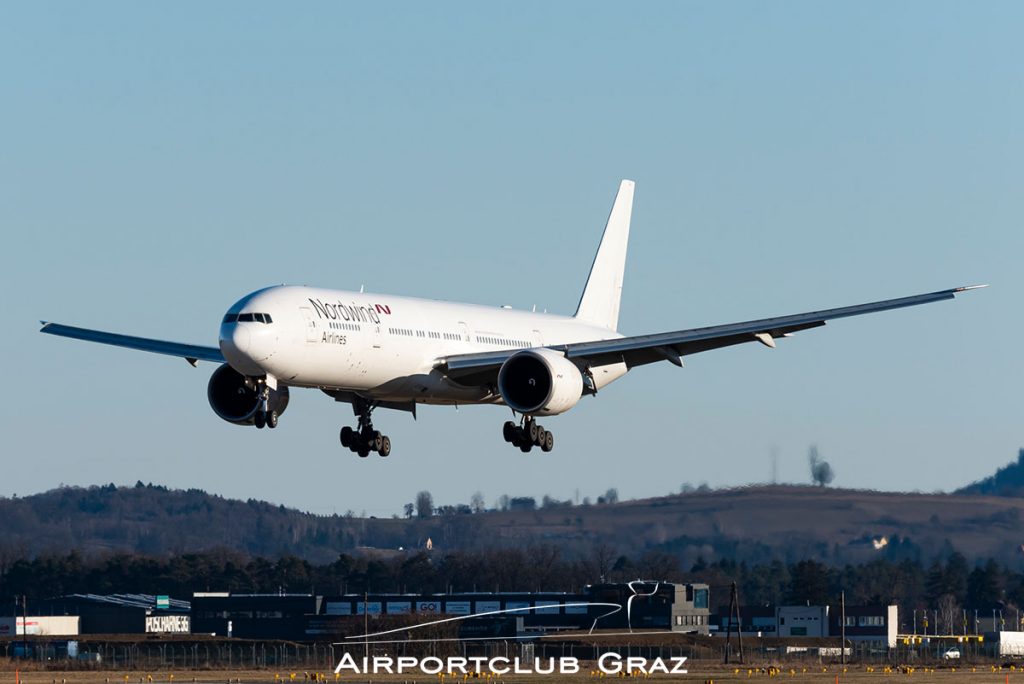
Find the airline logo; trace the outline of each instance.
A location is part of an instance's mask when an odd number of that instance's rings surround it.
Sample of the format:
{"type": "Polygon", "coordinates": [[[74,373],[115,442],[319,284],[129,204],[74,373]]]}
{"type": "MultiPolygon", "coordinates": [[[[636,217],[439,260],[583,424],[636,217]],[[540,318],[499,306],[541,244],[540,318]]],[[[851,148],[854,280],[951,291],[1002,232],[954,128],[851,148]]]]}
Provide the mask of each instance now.
{"type": "Polygon", "coordinates": [[[319,299],[308,298],[320,318],[325,318],[331,320],[342,320],[350,322],[372,322],[379,325],[381,315],[391,315],[390,305],[380,304],[360,305],[354,302],[350,304],[345,304],[340,301],[333,303],[323,301],[319,299]]]}

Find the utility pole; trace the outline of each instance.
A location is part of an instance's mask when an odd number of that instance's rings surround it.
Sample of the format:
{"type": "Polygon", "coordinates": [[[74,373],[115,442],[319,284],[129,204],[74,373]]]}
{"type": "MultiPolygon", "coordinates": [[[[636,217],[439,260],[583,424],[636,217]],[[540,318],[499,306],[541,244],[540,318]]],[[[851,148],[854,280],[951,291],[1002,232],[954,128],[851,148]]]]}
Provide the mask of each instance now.
{"type": "Polygon", "coordinates": [[[738,646],[739,663],[743,664],[742,631],[742,625],[741,621],[736,582],[732,582],[731,587],[728,615],[729,624],[727,634],[727,638],[723,663],[728,664],[731,658],[731,637],[734,623],[736,627],[738,646]]]}
{"type": "Polygon", "coordinates": [[[845,667],[846,663],[845,644],[846,644],[845,631],[846,622],[845,613],[845,591],[841,591],[841,664],[845,667]]]}
{"type": "MultiPolygon", "coordinates": [[[[22,644],[23,648],[23,657],[28,658],[27,637],[27,595],[23,594],[21,597],[22,601],[22,630],[23,640],[22,644]]],[[[14,621],[18,621],[16,617],[14,621]]]]}

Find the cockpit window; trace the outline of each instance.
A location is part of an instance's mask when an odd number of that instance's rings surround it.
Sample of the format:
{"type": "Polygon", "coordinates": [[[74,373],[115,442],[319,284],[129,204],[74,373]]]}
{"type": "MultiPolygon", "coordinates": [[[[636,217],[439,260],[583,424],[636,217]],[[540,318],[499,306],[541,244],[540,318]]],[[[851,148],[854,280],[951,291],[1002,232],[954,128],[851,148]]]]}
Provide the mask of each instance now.
{"type": "Polygon", "coordinates": [[[272,323],[272,319],[269,314],[261,313],[242,313],[240,314],[227,314],[224,318],[224,323],[243,322],[258,322],[268,324],[272,323]]]}

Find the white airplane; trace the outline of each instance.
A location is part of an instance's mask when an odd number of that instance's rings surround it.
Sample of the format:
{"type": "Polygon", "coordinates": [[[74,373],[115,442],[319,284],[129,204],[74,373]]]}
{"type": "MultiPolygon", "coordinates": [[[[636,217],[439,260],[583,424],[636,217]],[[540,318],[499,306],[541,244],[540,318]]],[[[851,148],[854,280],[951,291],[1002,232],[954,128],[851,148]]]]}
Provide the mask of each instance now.
{"type": "Polygon", "coordinates": [[[634,336],[621,336],[617,327],[634,191],[634,182],[622,180],[576,313],[572,317],[468,304],[296,286],[275,286],[250,293],[231,306],[221,322],[218,348],[147,339],[44,322],[40,332],[184,358],[195,367],[198,360],[219,363],[208,384],[208,400],[216,415],[233,424],[275,428],[289,401],[289,387],[318,388],[338,401],[351,403],[358,426],[341,428],[340,443],[364,458],[372,451],[388,456],[392,440],[374,429],[370,417],[376,407],[415,412],[417,404],[504,404],[518,420],[504,423],[503,439],[527,453],[535,446],[550,452],[555,440],[535,419],[569,411],[586,395],[593,395],[635,367],[663,360],[680,367],[686,355],[753,341],[774,349],[776,338],[823,325],[828,320],[952,299],[957,293],[983,286],[964,287],[835,309],[701,328],[634,336]]]}

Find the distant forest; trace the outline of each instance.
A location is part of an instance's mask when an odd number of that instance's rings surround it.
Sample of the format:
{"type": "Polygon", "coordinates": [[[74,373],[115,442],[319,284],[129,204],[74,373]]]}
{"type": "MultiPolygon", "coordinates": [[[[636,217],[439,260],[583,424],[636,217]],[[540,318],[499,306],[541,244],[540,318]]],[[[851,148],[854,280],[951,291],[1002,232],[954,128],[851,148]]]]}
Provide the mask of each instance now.
{"type": "Polygon", "coordinates": [[[1024,449],[1019,449],[1017,461],[999,469],[994,475],[957,490],[956,494],[981,495],[988,495],[1008,497],[1024,497],[1024,449]]]}
{"type": "Polygon", "coordinates": [[[929,608],[959,621],[962,610],[1009,611],[1024,605],[1024,574],[990,560],[972,567],[958,552],[926,566],[913,561],[880,561],[834,568],[812,560],[786,564],[778,561],[754,566],[725,559],[711,564],[701,560],[684,570],[675,556],[653,550],[634,558],[619,554],[609,546],[599,545],[580,558],[565,558],[556,546],[540,545],[527,548],[437,554],[421,551],[382,558],[341,555],[333,562],[317,565],[291,555],[273,560],[223,552],[157,557],[120,554],[89,559],[77,553],[33,558],[0,558],[0,605],[11,606],[16,595],[27,595],[30,613],[32,600],[72,593],[149,593],[189,599],[193,591],[276,592],[331,594],[372,592],[441,593],[448,591],[577,591],[589,583],[645,578],[681,582],[704,582],[712,586],[712,606],[727,602],[729,583],[737,581],[743,605],[837,604],[840,591],[845,591],[848,605],[897,603],[905,610],[929,608]]]}

